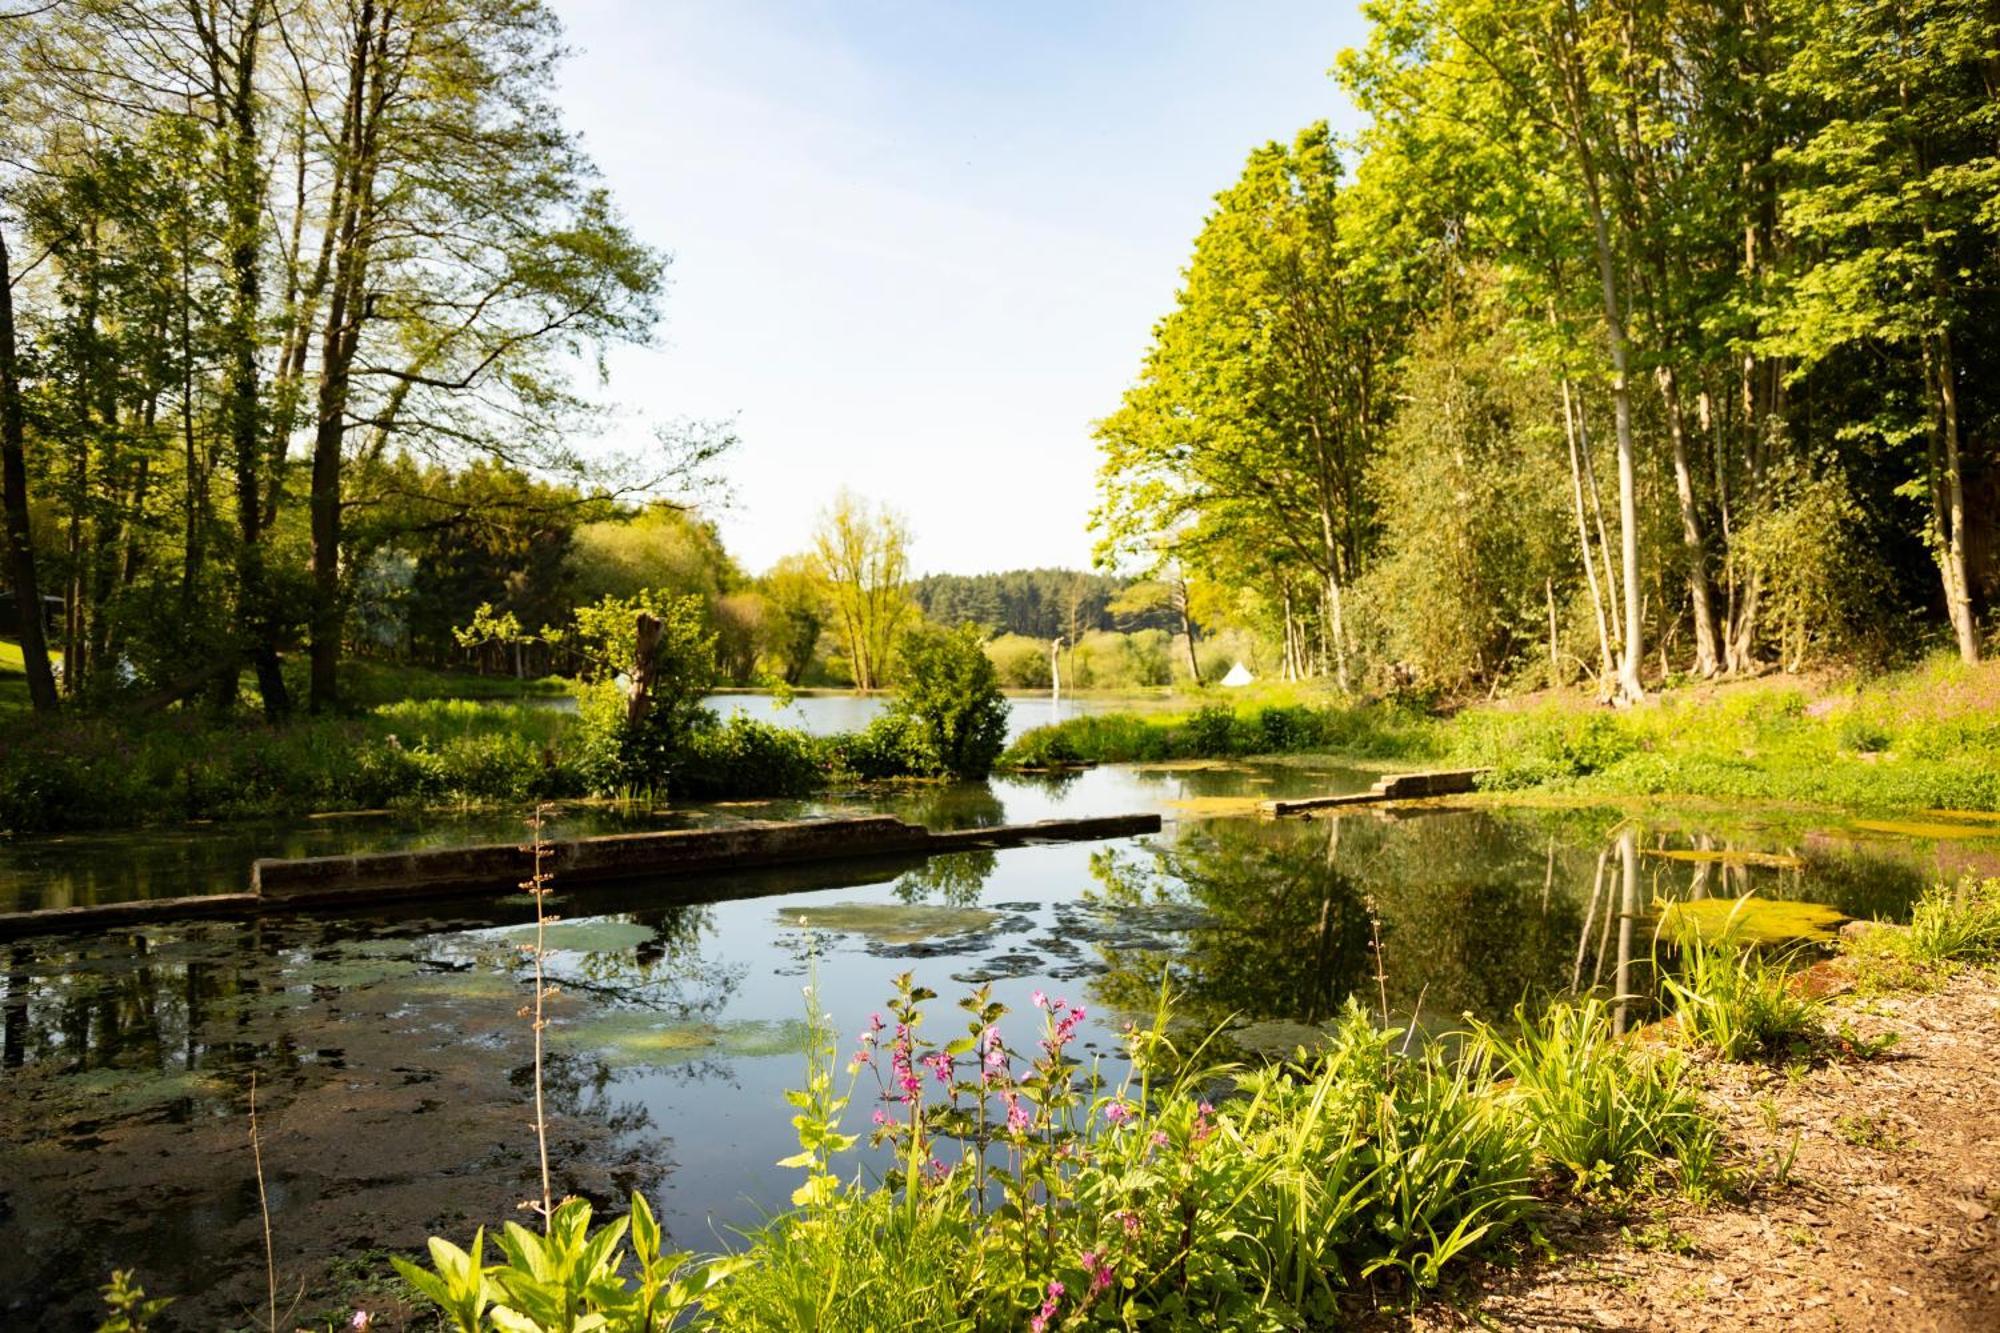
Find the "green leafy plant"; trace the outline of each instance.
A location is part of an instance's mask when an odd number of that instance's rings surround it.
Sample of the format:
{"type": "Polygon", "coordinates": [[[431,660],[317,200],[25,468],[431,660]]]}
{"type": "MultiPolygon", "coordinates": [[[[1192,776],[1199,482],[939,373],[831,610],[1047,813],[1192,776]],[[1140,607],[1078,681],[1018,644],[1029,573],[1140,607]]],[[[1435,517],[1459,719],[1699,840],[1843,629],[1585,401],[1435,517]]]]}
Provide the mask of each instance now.
{"type": "MultiPolygon", "coordinates": [[[[1793,983],[1789,955],[1774,955],[1748,945],[1728,926],[1711,936],[1689,928],[1677,938],[1678,966],[1661,972],[1661,983],[1682,1041],[1712,1050],[1728,1061],[1807,1054],[1826,1038],[1825,1004],[1793,983]]],[[[1750,900],[1740,899],[1732,917],[1750,900]]]]}
{"type": "Polygon", "coordinates": [[[148,1298],[131,1270],[115,1270],[109,1282],[100,1290],[110,1313],[98,1326],[97,1333],[147,1333],[154,1319],[172,1304],[172,1298],[148,1298]]]}

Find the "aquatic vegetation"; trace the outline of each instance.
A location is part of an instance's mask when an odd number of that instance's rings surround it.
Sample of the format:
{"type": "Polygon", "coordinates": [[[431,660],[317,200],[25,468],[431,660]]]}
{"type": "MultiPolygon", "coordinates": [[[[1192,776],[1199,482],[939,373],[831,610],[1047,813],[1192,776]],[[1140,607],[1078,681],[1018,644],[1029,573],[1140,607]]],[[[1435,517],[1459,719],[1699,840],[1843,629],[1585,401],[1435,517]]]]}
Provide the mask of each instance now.
{"type": "Polygon", "coordinates": [[[1183,817],[1196,819],[1209,818],[1238,817],[1257,814],[1265,798],[1256,796],[1206,796],[1177,799],[1163,802],[1167,808],[1180,812],[1183,817]]]}
{"type": "Polygon", "coordinates": [[[1736,849],[1713,849],[1699,848],[1689,849],[1647,848],[1642,853],[1651,858],[1681,861],[1699,864],[1748,865],[1771,868],[1794,869],[1802,868],[1805,863],[1803,858],[1797,855],[1736,849]]]}
{"type": "Polygon", "coordinates": [[[1937,839],[2000,838],[2000,829],[1975,825],[1911,819],[1855,819],[1851,824],[1856,829],[1913,838],[1937,839]]]}
{"type": "Polygon", "coordinates": [[[911,944],[944,936],[973,933],[988,929],[1001,919],[998,912],[974,907],[899,903],[849,903],[818,905],[790,905],[779,908],[777,914],[780,925],[862,935],[885,944],[911,944]]]}
{"type": "Polygon", "coordinates": [[[1807,941],[1832,940],[1847,916],[1836,908],[1820,903],[1755,898],[1731,899],[1710,898],[1667,903],[1661,911],[1658,928],[1663,936],[1677,940],[1692,936],[1713,942],[1732,939],[1750,945],[1778,945],[1807,941]]]}
{"type": "MultiPolygon", "coordinates": [[[[1774,955],[1753,945],[1728,924],[1718,935],[1690,929],[1672,940],[1679,953],[1677,966],[1661,969],[1660,981],[1681,1041],[1711,1050],[1726,1061],[1808,1053],[1826,1035],[1825,1002],[1794,983],[1789,955],[1774,955]]],[[[1746,910],[1749,899],[1739,900],[1732,910],[1746,910]]]]}
{"type": "Polygon", "coordinates": [[[800,1053],[806,1046],[806,1031],[796,1020],[739,1020],[725,1023],[677,1022],[647,1010],[614,1010],[585,1019],[555,1024],[549,1030],[550,1043],[557,1048],[593,1052],[607,1068],[663,1065],[706,1056],[753,1057],[800,1053]]]}

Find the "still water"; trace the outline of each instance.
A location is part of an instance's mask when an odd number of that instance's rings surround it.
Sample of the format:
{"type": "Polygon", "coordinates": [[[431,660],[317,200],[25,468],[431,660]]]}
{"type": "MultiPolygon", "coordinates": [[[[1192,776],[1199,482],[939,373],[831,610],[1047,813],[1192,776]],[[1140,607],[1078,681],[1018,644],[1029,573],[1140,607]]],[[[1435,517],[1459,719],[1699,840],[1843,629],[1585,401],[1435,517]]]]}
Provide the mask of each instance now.
{"type": "MultiPolygon", "coordinates": [[[[1037,988],[1088,1006],[1090,1047],[1116,1076],[1115,1032],[1169,982],[1190,1018],[1226,1026],[1242,1051],[1289,1050],[1352,995],[1377,996],[1370,914],[1379,922],[1387,999],[1398,1020],[1436,1029],[1575,990],[1640,995],[1657,901],[1743,894],[1827,902],[1854,916],[1896,916],[1933,875],[2000,862],[2000,826],[1970,822],[1915,836],[1834,817],[1760,812],[1631,815],[1599,809],[1435,808],[1267,823],[1245,813],[1257,798],[1364,788],[1374,774],[1330,767],[1220,765],[1098,769],[1066,777],[652,813],[572,812],[561,831],[876,809],[941,827],[1158,808],[1167,830],[1148,838],[731,875],[564,895],[549,960],[563,991],[550,1032],[555,1186],[609,1204],[635,1186],[650,1192],[678,1247],[717,1249],[782,1204],[795,1181],[772,1163],[793,1150],[783,1089],[799,1081],[808,972],[842,1033],[857,1033],[906,969],[939,993],[932,1026],[954,1029],[958,994],[982,984],[1015,1010],[1003,1026],[1016,1046],[1031,1042],[1028,997],[1037,988]]],[[[179,1295],[169,1327],[245,1327],[262,1300],[261,1234],[246,1115],[254,1078],[281,1284],[324,1292],[369,1270],[341,1256],[419,1248],[426,1234],[497,1225],[534,1186],[529,1036],[516,1011],[527,995],[525,903],[503,900],[353,918],[181,924],[7,943],[0,1057],[0,1327],[92,1328],[92,1292],[114,1266],[136,1267],[151,1291],[179,1295]]],[[[0,844],[0,882],[16,903],[237,888],[247,856],[517,835],[508,817],[360,818],[0,844]]],[[[866,1086],[850,1116],[866,1121],[866,1086]]]]}
{"type": "MultiPolygon", "coordinates": [[[[741,712],[761,721],[798,728],[820,735],[863,729],[887,707],[888,696],[829,693],[796,694],[782,705],[771,693],[716,693],[703,701],[723,718],[741,712]]],[[[1009,695],[1007,738],[1010,742],[1029,729],[1095,713],[1140,711],[1167,706],[1168,700],[1154,695],[1099,695],[1067,696],[1058,701],[1045,693],[1009,695]]]]}

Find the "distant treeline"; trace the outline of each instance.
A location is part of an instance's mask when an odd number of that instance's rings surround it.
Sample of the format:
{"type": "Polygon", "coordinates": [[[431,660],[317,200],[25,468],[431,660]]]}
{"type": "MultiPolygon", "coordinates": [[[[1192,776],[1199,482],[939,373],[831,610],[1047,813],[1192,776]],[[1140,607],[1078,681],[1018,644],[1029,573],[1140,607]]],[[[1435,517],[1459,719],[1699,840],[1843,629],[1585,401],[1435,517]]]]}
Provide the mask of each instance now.
{"type": "Polygon", "coordinates": [[[1062,636],[1074,642],[1096,631],[1175,630],[1179,628],[1171,608],[1155,601],[1128,607],[1120,602],[1135,580],[1064,569],[1043,568],[974,575],[934,574],[913,581],[908,593],[927,618],[941,624],[978,623],[1002,632],[1043,639],[1062,636]]]}

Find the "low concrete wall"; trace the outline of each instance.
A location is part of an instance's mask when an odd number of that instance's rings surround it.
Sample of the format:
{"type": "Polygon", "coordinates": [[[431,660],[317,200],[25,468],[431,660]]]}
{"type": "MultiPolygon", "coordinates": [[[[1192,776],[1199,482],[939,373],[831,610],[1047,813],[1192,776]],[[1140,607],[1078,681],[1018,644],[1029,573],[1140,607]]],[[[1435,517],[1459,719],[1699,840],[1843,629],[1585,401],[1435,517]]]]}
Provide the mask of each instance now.
{"type": "MultiPolygon", "coordinates": [[[[1162,828],[1158,814],[1137,814],[934,832],[888,816],[747,823],[719,828],[625,834],[549,842],[544,865],[559,892],[594,885],[708,878],[711,892],[718,877],[776,867],[892,860],[914,865],[927,856],[957,851],[1136,836],[1162,828]]],[[[384,904],[502,894],[519,888],[532,870],[532,853],[524,843],[509,843],[296,859],[260,859],[251,866],[252,892],[120,903],[0,914],[0,938],[199,917],[248,917],[268,910],[355,909],[384,904]]],[[[732,897],[732,883],[714,898],[732,897]]]]}
{"type": "Polygon", "coordinates": [[[1373,805],[1393,801],[1469,793],[1476,790],[1478,778],[1489,770],[1482,768],[1439,770],[1385,776],[1368,792],[1261,802],[1260,811],[1269,816],[1282,816],[1340,807],[1373,805]]]}
{"type": "MultiPolygon", "coordinates": [[[[780,864],[923,849],[930,837],[926,830],[888,816],[746,824],[719,828],[614,835],[549,842],[545,868],[559,884],[570,885],[649,876],[671,876],[739,866],[780,864]]],[[[532,856],[523,843],[506,844],[255,862],[252,868],[252,890],[266,899],[300,905],[407,897],[445,897],[518,887],[532,869],[532,856]]]]}

